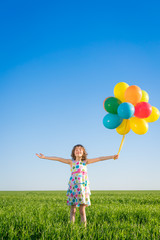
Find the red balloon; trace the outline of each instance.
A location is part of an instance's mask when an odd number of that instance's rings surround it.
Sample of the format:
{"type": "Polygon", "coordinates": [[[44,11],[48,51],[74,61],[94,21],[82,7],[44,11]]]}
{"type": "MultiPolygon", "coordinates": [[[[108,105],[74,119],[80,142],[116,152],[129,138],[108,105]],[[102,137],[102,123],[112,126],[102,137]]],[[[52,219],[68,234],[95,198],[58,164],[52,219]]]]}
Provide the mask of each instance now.
{"type": "Polygon", "coordinates": [[[152,111],[152,106],[147,102],[140,102],[136,104],[135,107],[135,111],[134,116],[138,117],[139,118],[146,118],[150,116],[152,111]]]}

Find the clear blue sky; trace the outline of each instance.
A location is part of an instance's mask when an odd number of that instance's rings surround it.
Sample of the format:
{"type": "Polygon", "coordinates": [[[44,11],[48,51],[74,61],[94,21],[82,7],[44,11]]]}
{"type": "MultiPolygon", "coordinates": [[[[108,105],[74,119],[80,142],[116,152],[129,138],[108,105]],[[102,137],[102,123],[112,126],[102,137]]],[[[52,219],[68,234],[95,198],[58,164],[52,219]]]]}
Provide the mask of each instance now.
{"type": "MultiPolygon", "coordinates": [[[[89,158],[112,155],[117,153],[122,137],[114,130],[105,129],[102,122],[106,113],[103,107],[103,102],[106,97],[113,96],[114,86],[119,82],[123,81],[131,85],[137,85],[148,92],[150,104],[160,109],[160,70],[159,66],[160,60],[160,17],[159,13],[160,5],[158,1],[79,1],[4,1],[0,7],[0,83],[1,121],[0,128],[1,136],[0,141],[1,151],[0,164],[1,168],[0,181],[0,190],[67,190],[70,173],[70,166],[59,162],[40,159],[34,154],[41,153],[47,156],[56,156],[66,158],[70,158],[71,151],[74,145],[79,143],[85,146],[89,158]]],[[[131,131],[126,137],[118,160],[109,160],[96,163],[87,166],[91,190],[145,190],[149,189],[160,190],[160,176],[159,172],[160,166],[159,146],[160,120],[149,124],[149,131],[144,135],[138,135],[131,131]]]]}

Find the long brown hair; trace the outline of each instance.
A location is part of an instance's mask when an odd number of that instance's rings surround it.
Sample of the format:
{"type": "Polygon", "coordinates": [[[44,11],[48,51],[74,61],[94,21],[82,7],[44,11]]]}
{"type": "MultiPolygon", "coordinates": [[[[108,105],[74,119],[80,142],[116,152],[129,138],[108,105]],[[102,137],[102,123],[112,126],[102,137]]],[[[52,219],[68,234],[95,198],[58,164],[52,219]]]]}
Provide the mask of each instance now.
{"type": "Polygon", "coordinates": [[[74,153],[76,147],[82,147],[83,150],[82,161],[85,161],[87,158],[88,153],[86,151],[83,145],[79,144],[78,144],[74,146],[72,150],[71,156],[75,161],[76,159],[76,157],[74,153]]]}

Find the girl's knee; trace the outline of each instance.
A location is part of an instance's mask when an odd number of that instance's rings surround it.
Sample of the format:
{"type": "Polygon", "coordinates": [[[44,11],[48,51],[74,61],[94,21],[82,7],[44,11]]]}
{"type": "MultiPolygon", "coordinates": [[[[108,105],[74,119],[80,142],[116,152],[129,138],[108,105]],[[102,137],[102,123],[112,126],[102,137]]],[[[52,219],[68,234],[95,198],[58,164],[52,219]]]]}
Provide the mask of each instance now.
{"type": "Polygon", "coordinates": [[[80,206],[80,207],[79,211],[80,209],[80,214],[83,215],[85,215],[85,206],[80,206]]]}
{"type": "Polygon", "coordinates": [[[76,213],[76,206],[71,206],[71,213],[74,214],[76,213]]]}

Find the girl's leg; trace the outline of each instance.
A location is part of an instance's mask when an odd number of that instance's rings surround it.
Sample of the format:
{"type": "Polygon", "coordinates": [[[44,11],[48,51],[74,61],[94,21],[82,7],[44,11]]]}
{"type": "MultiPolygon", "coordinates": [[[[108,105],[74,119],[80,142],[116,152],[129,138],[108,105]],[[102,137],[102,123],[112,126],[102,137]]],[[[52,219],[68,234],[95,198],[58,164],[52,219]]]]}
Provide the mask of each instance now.
{"type": "Polygon", "coordinates": [[[70,218],[70,222],[73,222],[74,224],[75,220],[76,206],[77,205],[72,205],[71,207],[70,218]]]}
{"type": "Polygon", "coordinates": [[[85,209],[86,205],[84,204],[80,204],[80,208],[79,211],[80,209],[81,222],[83,222],[86,228],[86,216],[85,209]]]}

